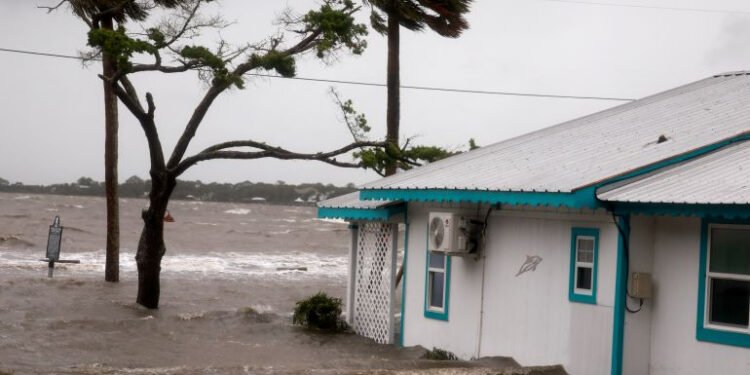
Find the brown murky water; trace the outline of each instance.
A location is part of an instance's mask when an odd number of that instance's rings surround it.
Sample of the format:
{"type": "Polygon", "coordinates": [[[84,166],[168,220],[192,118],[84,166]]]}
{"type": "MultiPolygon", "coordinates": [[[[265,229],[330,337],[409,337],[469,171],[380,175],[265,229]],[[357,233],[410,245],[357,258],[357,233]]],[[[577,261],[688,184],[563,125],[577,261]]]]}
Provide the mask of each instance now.
{"type": "Polygon", "coordinates": [[[349,235],[345,223],[315,220],[315,208],[226,203],[174,201],[169,208],[177,222],[165,224],[167,252],[163,262],[161,309],[147,311],[134,303],[137,277],[133,256],[141,226],[140,211],[146,202],[128,198],[121,202],[121,283],[104,283],[104,198],[0,193],[0,375],[52,373],[77,374],[288,374],[296,373],[337,374],[360,373],[488,373],[471,363],[420,360],[422,349],[378,345],[357,335],[312,333],[291,325],[291,312],[296,301],[322,290],[333,296],[344,296],[346,289],[349,235]],[[64,228],[61,258],[81,260],[81,264],[56,266],[54,279],[47,279],[47,264],[38,260],[44,257],[48,228],[55,216],[60,215],[64,228]],[[278,269],[306,267],[308,271],[287,271],[278,269]]]}

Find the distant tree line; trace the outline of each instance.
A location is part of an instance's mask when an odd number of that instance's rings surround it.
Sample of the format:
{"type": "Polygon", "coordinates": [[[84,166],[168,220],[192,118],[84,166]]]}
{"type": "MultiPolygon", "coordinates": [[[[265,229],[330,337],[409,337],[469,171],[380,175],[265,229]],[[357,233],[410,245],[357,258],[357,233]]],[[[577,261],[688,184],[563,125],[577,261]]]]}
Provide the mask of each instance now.
{"type": "MultiPolygon", "coordinates": [[[[204,183],[199,180],[195,181],[181,180],[177,185],[172,195],[173,199],[227,202],[252,202],[263,201],[276,204],[311,204],[317,201],[355,191],[356,187],[351,183],[343,187],[335,186],[331,184],[313,183],[294,185],[279,181],[275,183],[252,182],[248,181],[233,184],[229,183],[204,183]]],[[[88,177],[82,177],[73,183],[69,183],[46,185],[26,185],[20,182],[12,183],[0,177],[0,192],[11,192],[41,194],[49,194],[83,196],[105,196],[105,183],[96,181],[88,177]]],[[[151,187],[151,181],[143,179],[137,176],[132,176],[119,186],[121,198],[146,198],[151,187]]]]}

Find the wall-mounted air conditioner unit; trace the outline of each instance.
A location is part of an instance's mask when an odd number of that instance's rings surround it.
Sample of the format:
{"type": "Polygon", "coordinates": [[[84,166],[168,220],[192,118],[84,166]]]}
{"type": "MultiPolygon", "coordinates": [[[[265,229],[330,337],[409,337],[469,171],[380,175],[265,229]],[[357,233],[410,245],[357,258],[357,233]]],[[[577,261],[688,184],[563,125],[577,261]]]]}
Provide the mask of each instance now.
{"type": "Polygon", "coordinates": [[[476,254],[478,247],[478,241],[481,229],[480,222],[460,215],[455,213],[441,212],[430,212],[428,226],[429,231],[428,240],[428,250],[435,252],[440,252],[458,256],[476,254]]]}

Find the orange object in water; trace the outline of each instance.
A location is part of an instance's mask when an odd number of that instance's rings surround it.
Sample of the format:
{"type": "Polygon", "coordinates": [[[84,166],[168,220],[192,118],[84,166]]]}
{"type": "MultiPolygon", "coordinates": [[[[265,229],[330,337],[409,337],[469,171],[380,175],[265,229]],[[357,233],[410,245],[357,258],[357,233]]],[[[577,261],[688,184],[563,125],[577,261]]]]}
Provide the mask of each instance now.
{"type": "Polygon", "coordinates": [[[172,216],[169,211],[167,211],[163,219],[164,222],[175,222],[175,220],[172,216]]]}

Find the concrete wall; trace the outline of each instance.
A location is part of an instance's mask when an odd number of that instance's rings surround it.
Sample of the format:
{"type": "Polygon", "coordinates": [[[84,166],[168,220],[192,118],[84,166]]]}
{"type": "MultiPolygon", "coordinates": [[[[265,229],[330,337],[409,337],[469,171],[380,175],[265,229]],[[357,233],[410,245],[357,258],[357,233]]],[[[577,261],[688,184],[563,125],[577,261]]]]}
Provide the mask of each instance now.
{"type": "Polygon", "coordinates": [[[676,374],[691,375],[718,374],[750,374],[750,349],[697,341],[696,331],[700,237],[700,218],[660,218],[655,220],[653,270],[653,280],[655,288],[651,317],[650,375],[676,374]]]}
{"type": "MultiPolygon", "coordinates": [[[[448,322],[424,318],[426,228],[429,211],[450,209],[410,204],[409,217],[411,224],[408,262],[404,338],[405,345],[421,345],[449,350],[464,358],[484,356],[510,356],[522,364],[533,365],[563,364],[571,374],[609,374],[615,261],[617,246],[617,232],[609,215],[591,213],[545,212],[541,210],[500,210],[492,214],[488,230],[486,258],[474,259],[453,257],[448,322]],[[568,302],[571,227],[600,228],[597,305],[568,302]],[[536,270],[515,276],[527,256],[537,255],[543,258],[536,270]],[[483,261],[486,265],[483,282],[483,261]]],[[[476,213],[476,208],[467,212],[476,213]]]]}

